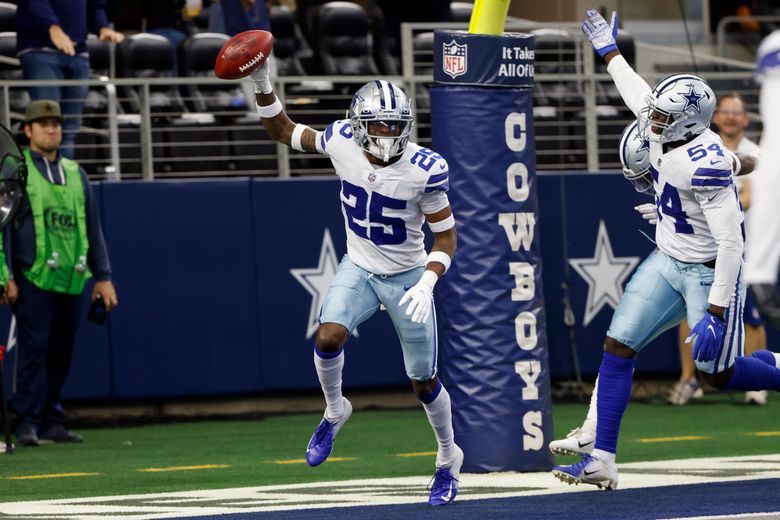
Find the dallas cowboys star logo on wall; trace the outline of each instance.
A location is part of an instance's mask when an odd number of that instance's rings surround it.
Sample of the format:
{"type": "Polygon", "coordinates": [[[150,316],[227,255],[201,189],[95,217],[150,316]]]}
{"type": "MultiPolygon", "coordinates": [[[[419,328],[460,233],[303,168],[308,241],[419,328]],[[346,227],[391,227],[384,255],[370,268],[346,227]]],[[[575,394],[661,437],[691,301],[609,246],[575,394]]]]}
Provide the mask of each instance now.
{"type": "Polygon", "coordinates": [[[583,326],[587,326],[606,304],[610,305],[615,310],[623,294],[623,285],[626,280],[640,260],[640,257],[615,257],[612,248],[604,221],[600,220],[593,257],[570,259],[569,263],[574,269],[588,284],[588,292],[583,321],[583,326]]]}
{"type": "Polygon", "coordinates": [[[700,108],[699,101],[705,96],[702,94],[697,94],[693,86],[689,85],[690,90],[688,94],[682,96],[686,101],[685,107],[682,110],[686,110],[690,107],[695,108],[697,112],[700,112],[700,108]]]}
{"type": "Polygon", "coordinates": [[[319,323],[319,315],[331,282],[335,276],[338,264],[338,260],[329,230],[325,228],[317,268],[300,268],[290,269],[291,274],[307,291],[312,296],[310,307],[306,335],[307,340],[315,334],[319,323]]]}

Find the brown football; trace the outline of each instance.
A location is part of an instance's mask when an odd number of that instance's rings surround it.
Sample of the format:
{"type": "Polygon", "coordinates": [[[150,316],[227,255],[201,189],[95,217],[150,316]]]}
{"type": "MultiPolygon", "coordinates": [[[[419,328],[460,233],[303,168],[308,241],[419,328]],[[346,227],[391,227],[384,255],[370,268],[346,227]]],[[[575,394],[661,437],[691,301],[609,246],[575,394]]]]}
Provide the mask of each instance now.
{"type": "Polygon", "coordinates": [[[224,44],[219,53],[214,66],[216,76],[223,79],[239,79],[247,76],[263,65],[270,54],[273,46],[273,36],[270,32],[261,30],[250,30],[238,34],[234,36],[224,44]]]}

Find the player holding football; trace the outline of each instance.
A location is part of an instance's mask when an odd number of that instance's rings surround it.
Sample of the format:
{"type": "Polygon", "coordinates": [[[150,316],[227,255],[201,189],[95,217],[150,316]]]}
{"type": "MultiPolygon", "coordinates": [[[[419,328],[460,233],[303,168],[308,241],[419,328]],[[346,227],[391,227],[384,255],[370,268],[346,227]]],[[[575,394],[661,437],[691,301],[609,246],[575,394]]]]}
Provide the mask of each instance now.
{"type": "Polygon", "coordinates": [[[435,473],[429,499],[431,505],[446,505],[456,497],[463,452],[454,442],[449,394],[437,377],[437,337],[433,290],[438,279],[446,273],[456,249],[455,223],[446,192],[449,187],[447,162],[438,154],[409,141],[414,119],[407,96],[396,85],[384,80],[371,81],[354,93],[347,119],[336,121],[321,132],[291,121],[272,90],[267,62],[251,75],[255,85],[257,109],[263,125],[273,139],[300,151],[317,152],[329,157],[341,182],[341,199],[347,237],[347,256],[342,260],[324,302],[314,345],[314,362],[326,402],[326,410],[308,445],[305,458],[310,466],[320,465],[332,452],[334,439],[352,414],[352,405],[342,394],[343,347],[351,331],[375,313],[381,304],[386,308],[401,342],[406,372],[425,410],[438,442],[435,473]],[[435,236],[431,253],[425,255],[422,226],[425,221],[435,236]]]}
{"type": "Polygon", "coordinates": [[[726,390],[780,390],[780,370],[771,351],[761,351],[750,357],[741,357],[744,338],[742,315],[745,293],[742,270],[743,236],[741,211],[732,176],[741,166],[709,127],[716,100],[711,88],[700,78],[689,74],[674,75],[662,80],[652,89],[637,75],[620,54],[616,46],[617,17],[614,12],[610,25],[596,10],[589,10],[582,28],[595,49],[607,62],[609,72],[628,107],[637,115],[639,136],[649,142],[650,169],[655,193],[658,218],[655,237],[658,248],[639,267],[629,283],[614,315],[605,339],[603,360],[599,368],[596,435],[593,451],[576,464],[555,467],[552,472],[562,480],[572,483],[584,482],[612,489],[617,488],[618,476],[615,459],[620,423],[629,401],[636,354],[654,337],[686,318],[693,329],[687,340],[693,343],[693,355],[699,375],[712,386],[726,390]]]}

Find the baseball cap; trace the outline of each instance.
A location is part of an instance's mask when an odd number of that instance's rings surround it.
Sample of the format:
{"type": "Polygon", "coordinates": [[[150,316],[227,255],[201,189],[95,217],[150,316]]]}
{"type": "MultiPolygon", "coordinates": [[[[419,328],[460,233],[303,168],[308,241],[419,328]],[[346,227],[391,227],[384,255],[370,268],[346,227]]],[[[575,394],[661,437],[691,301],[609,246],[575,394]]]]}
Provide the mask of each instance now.
{"type": "Polygon", "coordinates": [[[56,101],[50,100],[37,100],[30,103],[26,109],[25,114],[25,122],[29,123],[38,119],[47,118],[55,118],[62,122],[63,118],[61,112],[60,105],[56,101]]]}

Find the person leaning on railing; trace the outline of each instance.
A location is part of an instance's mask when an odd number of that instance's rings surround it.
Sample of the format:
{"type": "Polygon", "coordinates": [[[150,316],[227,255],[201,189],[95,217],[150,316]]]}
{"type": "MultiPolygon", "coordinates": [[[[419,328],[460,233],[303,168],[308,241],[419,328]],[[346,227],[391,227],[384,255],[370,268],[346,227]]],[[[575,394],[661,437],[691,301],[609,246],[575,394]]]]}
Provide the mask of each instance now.
{"type": "Polygon", "coordinates": [[[63,157],[59,149],[62,138],[62,117],[59,105],[52,100],[37,100],[26,108],[24,130],[31,144],[22,151],[28,171],[26,191],[20,210],[10,226],[6,226],[1,244],[10,244],[8,255],[0,246],[0,283],[5,284],[5,292],[0,303],[10,303],[16,319],[18,344],[16,386],[11,404],[16,416],[14,423],[17,445],[36,446],[43,440],[57,442],[83,442],[80,436],[64,428],[60,392],[69,369],[82,306],[82,294],[89,279],[94,275],[96,280],[91,297],[93,301],[99,299],[108,313],[119,303],[111,278],[111,268],[92,192],[84,170],[74,161],[63,157]]]}

